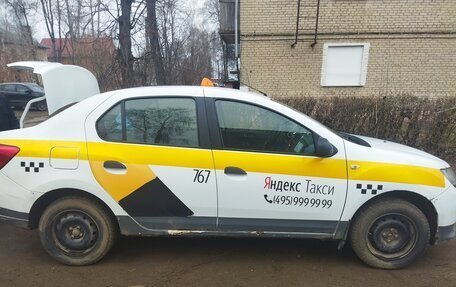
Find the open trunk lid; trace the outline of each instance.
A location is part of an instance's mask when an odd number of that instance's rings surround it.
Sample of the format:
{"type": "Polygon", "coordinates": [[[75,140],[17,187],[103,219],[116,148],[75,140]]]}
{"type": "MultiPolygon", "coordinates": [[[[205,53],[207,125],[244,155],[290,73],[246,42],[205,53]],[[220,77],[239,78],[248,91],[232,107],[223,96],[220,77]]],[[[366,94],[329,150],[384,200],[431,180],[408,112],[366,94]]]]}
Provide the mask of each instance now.
{"type": "Polygon", "coordinates": [[[41,75],[42,80],[45,91],[45,97],[47,104],[49,116],[50,115],[62,108],[74,103],[79,102],[85,99],[100,93],[98,83],[94,75],[86,69],[78,66],[49,62],[29,61],[9,63],[7,66],[19,70],[29,70],[36,74],[41,75]]]}

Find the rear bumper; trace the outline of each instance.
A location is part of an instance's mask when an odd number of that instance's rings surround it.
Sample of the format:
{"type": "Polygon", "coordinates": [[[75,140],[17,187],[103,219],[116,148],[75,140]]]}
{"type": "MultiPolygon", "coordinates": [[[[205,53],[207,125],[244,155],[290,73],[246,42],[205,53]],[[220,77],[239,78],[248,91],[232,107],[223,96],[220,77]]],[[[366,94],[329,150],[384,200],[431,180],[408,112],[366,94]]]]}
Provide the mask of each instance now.
{"type": "Polygon", "coordinates": [[[20,228],[29,229],[29,217],[27,213],[24,213],[11,210],[2,208],[0,208],[0,219],[2,222],[6,222],[13,225],[20,227],[20,228]]]}

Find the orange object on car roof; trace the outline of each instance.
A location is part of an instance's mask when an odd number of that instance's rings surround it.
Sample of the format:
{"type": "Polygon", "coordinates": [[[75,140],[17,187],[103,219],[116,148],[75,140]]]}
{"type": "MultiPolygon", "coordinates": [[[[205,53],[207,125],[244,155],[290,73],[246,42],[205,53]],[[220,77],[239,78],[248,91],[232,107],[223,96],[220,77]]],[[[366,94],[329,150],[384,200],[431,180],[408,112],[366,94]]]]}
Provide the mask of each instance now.
{"type": "Polygon", "coordinates": [[[201,86],[205,86],[212,87],[214,86],[214,84],[210,79],[205,77],[206,78],[203,78],[201,82],[201,86]]]}

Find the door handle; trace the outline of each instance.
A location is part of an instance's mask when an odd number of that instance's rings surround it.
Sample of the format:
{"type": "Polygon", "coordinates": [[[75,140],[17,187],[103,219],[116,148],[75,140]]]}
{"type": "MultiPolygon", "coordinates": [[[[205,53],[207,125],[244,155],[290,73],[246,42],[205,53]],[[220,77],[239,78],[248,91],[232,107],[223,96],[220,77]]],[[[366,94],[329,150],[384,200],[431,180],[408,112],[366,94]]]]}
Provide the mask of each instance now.
{"type": "Polygon", "coordinates": [[[109,160],[104,162],[103,167],[107,169],[125,170],[128,168],[122,163],[117,161],[113,161],[109,160]]]}
{"type": "Polygon", "coordinates": [[[226,174],[235,175],[247,175],[246,171],[243,170],[243,169],[236,167],[227,167],[224,169],[224,173],[226,174]]]}

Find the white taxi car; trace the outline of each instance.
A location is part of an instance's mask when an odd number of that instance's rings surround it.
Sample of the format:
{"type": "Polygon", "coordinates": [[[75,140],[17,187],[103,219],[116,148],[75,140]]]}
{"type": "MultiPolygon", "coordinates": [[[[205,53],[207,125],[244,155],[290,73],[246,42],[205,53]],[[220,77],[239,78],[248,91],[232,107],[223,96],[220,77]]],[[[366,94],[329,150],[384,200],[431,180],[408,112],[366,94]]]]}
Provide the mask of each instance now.
{"type": "Polygon", "coordinates": [[[38,228],[43,246],[50,255],[64,264],[85,265],[97,262],[110,250],[119,234],[133,236],[235,236],[311,238],[339,240],[343,244],[347,239],[360,259],[371,266],[389,269],[402,268],[413,262],[429,245],[455,237],[456,209],[456,176],[447,163],[425,152],[387,141],[335,132],[301,113],[263,96],[229,89],[202,87],[175,87],[171,86],[125,89],[92,96],[68,108],[35,127],[0,133],[0,218],[30,229],[38,228]]]}

